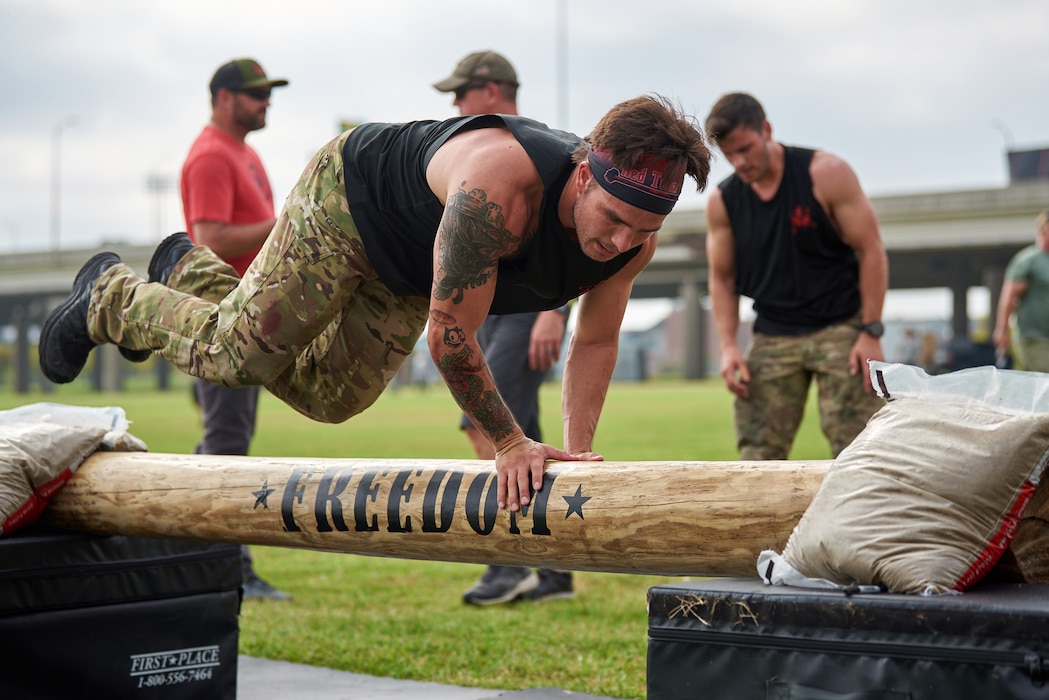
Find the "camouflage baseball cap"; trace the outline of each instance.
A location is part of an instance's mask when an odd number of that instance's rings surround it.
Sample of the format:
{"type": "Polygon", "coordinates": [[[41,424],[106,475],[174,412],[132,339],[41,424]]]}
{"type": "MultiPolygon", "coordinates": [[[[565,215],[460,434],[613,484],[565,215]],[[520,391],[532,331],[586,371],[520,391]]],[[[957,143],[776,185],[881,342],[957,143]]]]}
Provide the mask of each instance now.
{"type": "Polygon", "coordinates": [[[266,87],[278,87],[288,85],[288,81],[283,79],[270,79],[256,60],[248,58],[241,58],[229,62],[220,67],[215,73],[210,83],[210,88],[212,95],[216,95],[220,89],[236,90],[266,87]]]}
{"type": "Polygon", "coordinates": [[[448,77],[432,85],[440,92],[453,92],[470,83],[483,82],[494,82],[510,84],[515,86],[519,85],[516,72],[511,63],[502,55],[493,51],[487,50],[469,54],[459,62],[452,74],[448,77]]]}

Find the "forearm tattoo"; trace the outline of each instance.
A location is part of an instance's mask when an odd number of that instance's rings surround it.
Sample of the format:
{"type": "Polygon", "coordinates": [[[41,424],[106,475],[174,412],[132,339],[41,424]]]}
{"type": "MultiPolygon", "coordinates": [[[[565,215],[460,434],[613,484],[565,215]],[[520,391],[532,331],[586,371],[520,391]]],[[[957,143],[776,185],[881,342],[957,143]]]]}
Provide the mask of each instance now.
{"type": "Polygon", "coordinates": [[[506,229],[501,207],[488,201],[484,190],[477,188],[468,193],[462,190],[449,197],[438,233],[437,267],[434,277],[433,295],[435,299],[461,303],[466,289],[483,286],[495,273],[499,260],[515,249],[521,239],[506,229]]]}
{"type": "Polygon", "coordinates": [[[511,413],[496,390],[485,390],[483,378],[486,372],[486,363],[479,353],[475,362],[473,348],[465,342],[465,334],[458,327],[449,327],[444,330],[444,344],[450,351],[442,356],[438,365],[454,398],[460,407],[476,422],[477,426],[496,440],[506,437],[513,431],[515,424],[511,413]]]}

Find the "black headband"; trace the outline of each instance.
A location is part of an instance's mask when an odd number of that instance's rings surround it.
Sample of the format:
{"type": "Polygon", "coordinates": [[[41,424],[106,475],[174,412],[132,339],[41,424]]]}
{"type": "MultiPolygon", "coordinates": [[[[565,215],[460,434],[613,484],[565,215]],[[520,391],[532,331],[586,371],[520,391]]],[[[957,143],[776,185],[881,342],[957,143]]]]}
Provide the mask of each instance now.
{"type": "Polygon", "coordinates": [[[683,160],[669,161],[651,156],[645,156],[635,169],[624,171],[614,165],[607,151],[597,151],[590,149],[587,159],[595,179],[602,188],[616,198],[649,212],[666,215],[671,212],[679,197],[685,174],[685,169],[683,160]]]}

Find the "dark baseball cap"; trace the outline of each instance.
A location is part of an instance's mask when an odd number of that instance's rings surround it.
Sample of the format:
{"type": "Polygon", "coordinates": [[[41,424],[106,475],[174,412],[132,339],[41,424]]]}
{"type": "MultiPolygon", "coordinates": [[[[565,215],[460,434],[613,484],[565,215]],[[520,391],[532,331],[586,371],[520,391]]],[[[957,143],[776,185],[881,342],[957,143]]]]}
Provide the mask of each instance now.
{"type": "Polygon", "coordinates": [[[256,60],[248,58],[241,58],[229,62],[220,67],[215,73],[210,83],[210,88],[212,95],[216,95],[220,89],[237,90],[267,87],[277,87],[289,85],[288,81],[283,79],[270,79],[256,60]]]}
{"type": "Polygon", "coordinates": [[[488,50],[469,54],[459,62],[452,74],[448,77],[432,85],[440,92],[453,92],[470,83],[485,82],[494,82],[510,84],[515,86],[519,85],[516,72],[511,63],[503,56],[496,52],[488,50]]]}

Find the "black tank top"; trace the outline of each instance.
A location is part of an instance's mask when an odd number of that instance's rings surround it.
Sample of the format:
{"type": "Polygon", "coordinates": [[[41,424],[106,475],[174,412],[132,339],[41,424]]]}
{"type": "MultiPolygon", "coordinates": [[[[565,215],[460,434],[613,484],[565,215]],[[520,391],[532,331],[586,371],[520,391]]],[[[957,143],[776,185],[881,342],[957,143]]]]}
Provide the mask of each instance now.
{"type": "Polygon", "coordinates": [[[499,314],[556,309],[615,274],[640,251],[637,247],[603,264],[586,256],[558,220],[557,205],[563,189],[574,168],[570,155],[581,141],[576,135],[552,129],[527,118],[503,115],[457,117],[442,122],[424,121],[399,124],[372,123],[359,126],[348,136],[343,151],[346,194],[351,213],[371,261],[383,282],[397,295],[429,296],[431,290],[433,247],[443,207],[426,182],[426,168],[435,152],[451,137],[468,129],[506,127],[524,148],[535,165],[544,185],[538,230],[516,259],[500,261],[495,295],[490,313],[499,314]]]}
{"type": "Polygon", "coordinates": [[[719,184],[733,233],[737,293],[755,299],[755,331],[777,335],[799,335],[813,332],[849,318],[860,310],[858,261],[854,250],[842,240],[814,195],[809,168],[814,150],[786,146],[783,180],[771,200],[764,202],[734,174],[719,184]]]}

